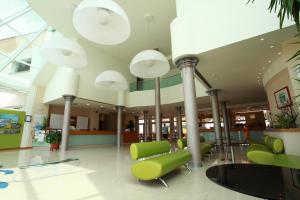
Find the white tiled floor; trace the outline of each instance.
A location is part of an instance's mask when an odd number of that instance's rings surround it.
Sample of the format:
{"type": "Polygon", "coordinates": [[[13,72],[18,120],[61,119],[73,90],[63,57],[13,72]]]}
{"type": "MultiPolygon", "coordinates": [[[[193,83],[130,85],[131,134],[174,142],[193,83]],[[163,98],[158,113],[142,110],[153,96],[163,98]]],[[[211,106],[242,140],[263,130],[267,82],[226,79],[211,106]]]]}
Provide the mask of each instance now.
{"type": "MultiPolygon", "coordinates": [[[[169,189],[164,188],[159,181],[147,182],[139,182],[131,175],[130,170],[131,165],[134,161],[131,160],[129,153],[129,146],[124,146],[119,152],[115,147],[109,146],[102,146],[95,148],[75,149],[63,154],[59,152],[50,152],[47,150],[34,150],[12,151],[0,152],[0,165],[3,165],[3,169],[11,169],[16,172],[11,175],[5,175],[0,174],[0,181],[5,181],[9,182],[9,186],[5,189],[0,189],[0,199],[3,200],[109,200],[119,199],[124,200],[161,200],[175,200],[179,199],[204,200],[251,200],[256,198],[235,192],[217,185],[209,180],[205,174],[205,170],[210,166],[215,164],[222,163],[218,158],[223,155],[215,155],[210,160],[206,159],[203,167],[199,169],[195,169],[190,173],[184,168],[179,169],[164,177],[169,186],[169,189]],[[24,169],[18,168],[25,165],[61,160],[66,158],[79,158],[80,160],[61,164],[42,166],[34,166],[24,169]]],[[[244,163],[243,153],[237,155],[237,160],[244,163]]]]}

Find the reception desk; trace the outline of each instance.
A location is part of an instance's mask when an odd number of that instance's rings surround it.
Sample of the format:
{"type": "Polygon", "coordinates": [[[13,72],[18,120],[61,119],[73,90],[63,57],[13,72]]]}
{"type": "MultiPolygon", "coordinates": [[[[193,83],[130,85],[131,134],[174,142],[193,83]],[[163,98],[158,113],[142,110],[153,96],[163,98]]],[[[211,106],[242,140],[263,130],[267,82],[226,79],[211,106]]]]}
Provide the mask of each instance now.
{"type": "Polygon", "coordinates": [[[104,131],[100,130],[102,131],[96,130],[70,130],[69,133],[71,135],[116,135],[116,131],[104,131]]]}
{"type": "Polygon", "coordinates": [[[79,146],[98,145],[113,145],[117,144],[117,140],[116,131],[106,131],[88,130],[71,130],[69,133],[69,146],[79,146]]]}
{"type": "MultiPolygon", "coordinates": [[[[108,131],[88,130],[71,130],[69,133],[69,146],[93,145],[103,145],[105,144],[110,145],[116,145],[117,143],[117,135],[116,131],[108,131]]],[[[139,142],[139,134],[134,132],[123,132],[122,136],[121,134],[121,139],[122,143],[127,144],[138,142],[139,142]]]]}
{"type": "Polygon", "coordinates": [[[129,144],[139,142],[139,133],[133,132],[124,132],[123,135],[123,143],[125,144],[129,144]]]}

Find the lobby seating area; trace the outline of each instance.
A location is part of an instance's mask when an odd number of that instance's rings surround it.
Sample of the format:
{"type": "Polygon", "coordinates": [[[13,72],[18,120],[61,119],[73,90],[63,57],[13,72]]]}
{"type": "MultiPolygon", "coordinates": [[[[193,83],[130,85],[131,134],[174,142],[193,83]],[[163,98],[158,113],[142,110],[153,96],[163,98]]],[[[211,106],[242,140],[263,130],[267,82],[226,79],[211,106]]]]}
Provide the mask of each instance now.
{"type": "Polygon", "coordinates": [[[162,141],[158,142],[153,142],[135,143],[130,145],[130,152],[132,160],[140,160],[132,166],[131,171],[133,176],[140,180],[144,180],[144,181],[157,179],[161,180],[165,187],[168,187],[167,183],[161,177],[180,167],[184,166],[188,169],[188,163],[191,159],[192,156],[191,153],[185,150],[178,150],[174,152],[171,152],[171,144],[167,141],[162,141]]]}
{"type": "MultiPolygon", "coordinates": [[[[204,137],[200,137],[200,149],[202,157],[206,156],[210,156],[212,153],[213,148],[215,148],[215,143],[213,142],[205,142],[205,141],[204,137]]],[[[177,142],[177,147],[182,150],[187,148],[187,139],[185,138],[181,139],[178,139],[177,142]]]]}
{"type": "Polygon", "coordinates": [[[261,199],[284,200],[300,200],[300,47],[300,0],[246,0],[214,1],[192,0],[0,0],[0,200],[257,200],[261,199]]]}
{"type": "Polygon", "coordinates": [[[282,139],[277,138],[268,136],[265,136],[263,144],[252,144],[248,147],[247,152],[246,154],[248,159],[252,162],[257,164],[270,165],[278,166],[283,167],[300,169],[300,156],[293,155],[289,155],[284,152],[284,144],[282,140],[282,139]]]}

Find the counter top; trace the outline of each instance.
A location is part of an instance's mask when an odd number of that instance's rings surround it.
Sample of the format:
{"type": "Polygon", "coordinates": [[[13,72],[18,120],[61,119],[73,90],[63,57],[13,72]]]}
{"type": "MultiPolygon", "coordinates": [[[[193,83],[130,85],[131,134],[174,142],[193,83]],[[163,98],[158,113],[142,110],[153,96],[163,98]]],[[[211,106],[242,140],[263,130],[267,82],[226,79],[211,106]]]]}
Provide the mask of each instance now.
{"type": "Polygon", "coordinates": [[[299,132],[300,134],[300,128],[288,128],[284,129],[268,129],[264,131],[273,132],[299,132]]]}

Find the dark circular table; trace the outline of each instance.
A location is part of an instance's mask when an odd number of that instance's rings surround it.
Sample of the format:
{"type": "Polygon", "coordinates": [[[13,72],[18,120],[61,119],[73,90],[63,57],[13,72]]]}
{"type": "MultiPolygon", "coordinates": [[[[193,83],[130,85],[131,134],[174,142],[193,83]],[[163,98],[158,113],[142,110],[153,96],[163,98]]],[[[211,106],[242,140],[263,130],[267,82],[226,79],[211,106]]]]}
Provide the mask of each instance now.
{"type": "Polygon", "coordinates": [[[224,165],[219,165],[211,167],[206,171],[206,175],[209,179],[218,184],[229,189],[242,193],[253,196],[266,199],[283,200],[300,200],[300,170],[298,169],[285,168],[281,167],[265,165],[247,164],[226,164],[224,165]]]}

